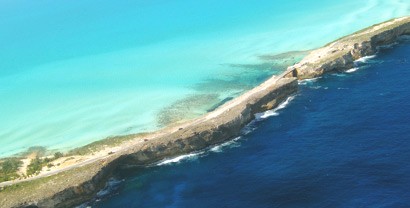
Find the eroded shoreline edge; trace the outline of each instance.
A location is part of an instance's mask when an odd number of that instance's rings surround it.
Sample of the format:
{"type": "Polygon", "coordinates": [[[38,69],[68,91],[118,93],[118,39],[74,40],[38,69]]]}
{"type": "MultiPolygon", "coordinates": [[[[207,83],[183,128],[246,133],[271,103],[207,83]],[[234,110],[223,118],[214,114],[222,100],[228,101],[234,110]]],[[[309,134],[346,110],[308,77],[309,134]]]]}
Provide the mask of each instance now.
{"type": "Polygon", "coordinates": [[[116,170],[131,166],[145,166],[164,159],[200,150],[213,145],[218,144],[238,136],[242,128],[255,118],[254,114],[275,108],[289,96],[297,92],[298,88],[297,80],[319,77],[326,73],[338,71],[344,71],[354,67],[354,61],[360,58],[376,54],[379,46],[395,43],[401,35],[410,35],[410,16],[395,19],[375,25],[339,39],[323,47],[313,51],[300,62],[290,67],[280,75],[273,77],[242,95],[226,103],[215,110],[199,118],[184,124],[170,127],[150,135],[148,139],[138,138],[138,141],[127,143],[127,146],[112,154],[47,177],[43,177],[30,181],[15,184],[0,191],[0,207],[24,207],[28,206],[39,207],[68,207],[80,204],[93,198],[96,193],[104,187],[107,180],[116,170]]]}

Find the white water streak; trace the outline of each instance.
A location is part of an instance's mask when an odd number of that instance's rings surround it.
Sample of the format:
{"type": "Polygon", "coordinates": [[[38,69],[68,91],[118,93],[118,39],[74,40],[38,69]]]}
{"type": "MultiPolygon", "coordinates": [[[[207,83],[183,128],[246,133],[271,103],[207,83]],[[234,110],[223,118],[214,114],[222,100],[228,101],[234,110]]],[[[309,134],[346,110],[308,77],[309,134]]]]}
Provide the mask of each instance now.
{"type": "Polygon", "coordinates": [[[157,166],[166,165],[174,163],[178,163],[184,160],[190,160],[198,158],[199,155],[205,153],[203,152],[198,152],[196,153],[192,153],[175,157],[170,159],[166,159],[161,162],[158,163],[157,166]]]}
{"type": "Polygon", "coordinates": [[[276,116],[280,114],[277,111],[282,109],[286,107],[290,102],[291,101],[293,100],[295,96],[291,96],[287,98],[287,99],[274,109],[266,111],[262,113],[256,113],[255,116],[256,120],[259,121],[267,118],[272,116],[276,116]]]}
{"type": "Polygon", "coordinates": [[[360,67],[356,67],[349,69],[344,72],[348,73],[351,73],[356,72],[359,68],[360,67]]]}
{"type": "Polygon", "coordinates": [[[360,58],[353,62],[358,63],[365,63],[369,62],[367,61],[376,57],[376,55],[370,55],[372,56],[367,56],[360,58]]]}

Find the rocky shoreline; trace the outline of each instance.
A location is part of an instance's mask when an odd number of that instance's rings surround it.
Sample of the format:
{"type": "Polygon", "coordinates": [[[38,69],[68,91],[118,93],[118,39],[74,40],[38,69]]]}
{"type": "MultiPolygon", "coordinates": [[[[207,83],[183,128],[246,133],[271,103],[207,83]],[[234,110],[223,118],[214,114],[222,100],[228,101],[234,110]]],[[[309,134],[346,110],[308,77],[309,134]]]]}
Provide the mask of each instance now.
{"type": "Polygon", "coordinates": [[[360,58],[376,54],[379,46],[394,44],[401,35],[410,35],[410,17],[405,17],[394,19],[357,32],[351,35],[342,38],[323,47],[313,51],[300,62],[288,69],[293,71],[293,75],[299,79],[303,79],[319,77],[323,74],[334,71],[344,71],[354,67],[354,61],[360,58]]]}
{"type": "Polygon", "coordinates": [[[140,140],[115,153],[94,162],[70,169],[52,176],[14,185],[6,188],[0,192],[0,207],[68,207],[77,205],[93,198],[96,193],[104,187],[107,180],[118,169],[126,167],[144,166],[160,161],[160,160],[203,149],[212,145],[218,144],[238,136],[241,129],[255,118],[254,114],[275,108],[289,96],[297,92],[298,86],[297,80],[319,77],[325,73],[337,71],[344,71],[354,67],[354,60],[367,56],[376,54],[378,46],[392,44],[402,35],[410,35],[410,17],[404,17],[385,22],[368,28],[340,39],[312,52],[299,63],[290,67],[283,74],[271,78],[255,88],[237,98],[226,103],[212,112],[190,122],[162,130],[148,139],[137,138],[140,140]]]}

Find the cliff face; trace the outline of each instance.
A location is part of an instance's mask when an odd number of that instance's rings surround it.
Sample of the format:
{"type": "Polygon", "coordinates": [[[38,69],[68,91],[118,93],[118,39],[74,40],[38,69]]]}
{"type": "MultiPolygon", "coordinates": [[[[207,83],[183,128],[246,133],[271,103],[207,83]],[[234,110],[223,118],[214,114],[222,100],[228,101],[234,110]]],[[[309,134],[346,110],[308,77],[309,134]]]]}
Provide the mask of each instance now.
{"type": "MultiPolygon", "coordinates": [[[[22,196],[19,200],[9,201],[0,201],[0,206],[9,207],[24,207],[30,205],[41,207],[70,207],[91,199],[96,192],[104,187],[106,180],[121,166],[142,166],[156,162],[163,159],[203,149],[211,145],[217,144],[239,135],[241,129],[254,118],[254,114],[274,108],[289,96],[297,91],[297,81],[295,77],[302,79],[318,77],[327,72],[346,70],[355,66],[353,61],[362,57],[375,54],[378,46],[394,43],[400,35],[410,34],[410,16],[389,21],[363,30],[334,42],[312,52],[299,63],[291,67],[281,75],[270,79],[264,83],[212,112],[175,131],[171,131],[151,140],[144,141],[143,145],[130,148],[120,154],[116,154],[102,161],[98,161],[81,169],[75,169],[71,171],[88,171],[83,173],[84,177],[80,180],[73,174],[66,177],[62,176],[56,179],[48,186],[61,186],[46,194],[33,190],[33,196],[28,197],[22,196]],[[66,180],[73,181],[73,183],[61,183],[66,180]]],[[[38,188],[38,190],[46,190],[38,188]]]]}
{"type": "Polygon", "coordinates": [[[302,79],[318,77],[328,72],[337,71],[343,71],[354,67],[354,61],[365,56],[374,55],[377,51],[378,46],[393,44],[401,35],[410,35],[410,17],[404,17],[373,26],[349,36],[340,39],[322,48],[313,51],[299,63],[289,68],[298,79],[302,79]]]}
{"type": "Polygon", "coordinates": [[[25,207],[30,205],[30,207],[70,207],[92,199],[93,195],[104,187],[105,183],[112,174],[119,168],[125,166],[143,166],[157,162],[165,158],[172,157],[191,152],[201,150],[212,145],[220,143],[233,138],[239,135],[242,128],[256,117],[253,114],[275,108],[290,95],[297,92],[298,84],[296,78],[271,78],[259,89],[246,93],[241,101],[233,104],[228,104],[229,110],[222,110],[220,114],[214,114],[207,115],[192,124],[171,133],[146,142],[142,147],[128,150],[128,152],[106,162],[106,164],[99,169],[94,176],[82,183],[70,186],[61,191],[37,201],[22,201],[14,205],[17,207],[25,207]]]}
{"type": "Polygon", "coordinates": [[[75,178],[66,178],[73,181],[72,185],[66,188],[61,191],[56,193],[49,197],[45,197],[37,202],[29,201],[15,207],[18,207],[72,207],[80,204],[86,201],[92,200],[95,193],[104,188],[106,183],[111,175],[119,165],[118,161],[116,162],[110,163],[100,168],[98,172],[92,177],[81,184],[77,184],[77,181],[75,181],[75,178]]]}
{"type": "Polygon", "coordinates": [[[126,155],[126,163],[131,164],[146,165],[168,157],[171,157],[203,149],[210,146],[233,138],[239,135],[241,129],[247,124],[254,119],[254,114],[274,108],[290,95],[297,91],[297,82],[295,78],[283,78],[268,88],[255,94],[216,117],[203,121],[187,128],[183,128],[178,131],[149,142],[143,146],[141,150],[126,155]]]}

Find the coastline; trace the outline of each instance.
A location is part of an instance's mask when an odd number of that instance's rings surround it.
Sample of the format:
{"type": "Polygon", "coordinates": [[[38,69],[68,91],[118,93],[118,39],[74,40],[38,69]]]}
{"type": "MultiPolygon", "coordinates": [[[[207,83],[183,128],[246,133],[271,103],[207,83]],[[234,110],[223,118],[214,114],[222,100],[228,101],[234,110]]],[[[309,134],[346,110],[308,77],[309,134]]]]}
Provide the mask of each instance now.
{"type": "MultiPolygon", "coordinates": [[[[136,166],[144,166],[165,159],[205,148],[211,145],[218,144],[235,137],[244,126],[255,118],[254,114],[275,108],[289,96],[297,91],[297,80],[319,77],[323,74],[334,71],[344,71],[354,67],[353,61],[363,57],[376,54],[378,46],[392,44],[402,35],[410,35],[410,17],[403,17],[375,25],[348,36],[344,37],[321,48],[313,51],[299,63],[290,67],[283,74],[271,78],[260,85],[240,96],[224,104],[215,110],[197,119],[181,124],[169,127],[153,133],[128,140],[118,146],[107,148],[90,157],[48,177],[42,175],[27,182],[22,182],[5,188],[0,194],[0,207],[7,207],[24,206],[34,204],[40,207],[64,207],[78,204],[89,199],[104,186],[106,181],[117,168],[136,166]],[[25,190],[31,192],[25,194],[25,190]]],[[[0,186],[4,186],[3,182],[0,186]]]]}

